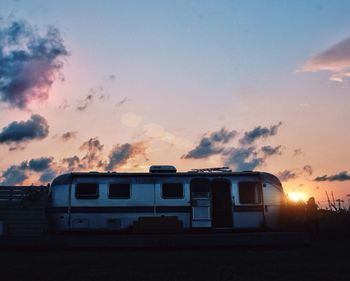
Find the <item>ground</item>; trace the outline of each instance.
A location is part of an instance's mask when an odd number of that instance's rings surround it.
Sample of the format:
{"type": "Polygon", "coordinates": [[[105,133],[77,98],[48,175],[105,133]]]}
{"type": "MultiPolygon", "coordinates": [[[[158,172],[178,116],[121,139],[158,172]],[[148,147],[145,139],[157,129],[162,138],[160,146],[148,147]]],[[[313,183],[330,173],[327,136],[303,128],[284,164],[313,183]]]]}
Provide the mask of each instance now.
{"type": "Polygon", "coordinates": [[[160,250],[94,250],[32,251],[8,250],[0,252],[0,274],[1,280],[51,281],[104,280],[133,280],[138,281],[153,280],[211,280],[247,280],[251,281],[258,280],[338,280],[350,280],[350,240],[343,239],[339,240],[333,239],[315,240],[311,246],[268,248],[196,249],[160,250]]]}

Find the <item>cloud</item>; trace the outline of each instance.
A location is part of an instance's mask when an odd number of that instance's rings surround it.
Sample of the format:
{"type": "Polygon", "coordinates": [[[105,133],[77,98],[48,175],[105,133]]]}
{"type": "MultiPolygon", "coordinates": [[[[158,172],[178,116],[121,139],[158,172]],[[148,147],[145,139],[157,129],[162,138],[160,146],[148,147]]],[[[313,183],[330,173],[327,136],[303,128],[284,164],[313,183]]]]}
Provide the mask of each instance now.
{"type": "Polygon", "coordinates": [[[111,81],[115,81],[116,79],[116,75],[114,74],[110,74],[112,75],[109,75],[108,79],[111,81]]]}
{"type": "Polygon", "coordinates": [[[82,101],[80,101],[76,109],[80,111],[84,111],[90,104],[92,104],[94,97],[92,94],[88,94],[82,101]]]}
{"type": "Polygon", "coordinates": [[[75,156],[64,158],[61,161],[66,167],[68,171],[71,171],[81,169],[84,167],[82,166],[80,166],[80,159],[79,157],[75,155],[75,156]]]}
{"type": "Polygon", "coordinates": [[[303,167],[303,171],[306,175],[311,176],[313,174],[313,170],[312,166],[308,165],[306,165],[303,167]]]}
{"type": "Polygon", "coordinates": [[[305,176],[307,177],[312,175],[313,174],[313,170],[312,166],[308,165],[306,165],[302,167],[304,168],[299,169],[289,170],[285,170],[281,172],[278,172],[278,176],[282,181],[286,181],[298,178],[303,176],[304,178],[305,176]]]}
{"type": "Polygon", "coordinates": [[[281,172],[278,172],[277,174],[278,178],[282,181],[289,181],[289,180],[297,178],[299,176],[296,173],[290,170],[285,170],[281,172]]]}
{"type": "Polygon", "coordinates": [[[60,138],[61,138],[62,141],[68,141],[72,139],[76,138],[76,137],[78,133],[79,132],[73,131],[69,131],[67,132],[62,134],[60,138]]]}
{"type": "Polygon", "coordinates": [[[278,131],[278,128],[282,125],[282,121],[277,124],[269,127],[263,127],[259,126],[250,131],[244,133],[244,135],[239,141],[241,145],[250,145],[254,143],[257,139],[263,138],[267,138],[267,137],[276,135],[278,131]]]}
{"type": "Polygon", "coordinates": [[[40,157],[42,158],[33,159],[29,161],[28,166],[29,169],[38,172],[43,171],[49,168],[49,167],[53,160],[53,157],[40,157]]]}
{"type": "Polygon", "coordinates": [[[56,175],[56,171],[52,168],[54,157],[42,157],[40,158],[35,158],[28,161],[24,161],[17,165],[12,165],[5,170],[0,177],[4,179],[0,184],[1,185],[15,185],[22,184],[26,180],[33,174],[38,174],[40,178],[40,183],[46,183],[52,180],[56,175]]]}
{"type": "Polygon", "coordinates": [[[230,131],[225,128],[221,128],[221,129],[217,131],[210,134],[209,136],[205,136],[201,139],[199,144],[192,150],[187,153],[187,154],[182,156],[182,158],[187,159],[200,159],[210,157],[210,156],[222,153],[225,149],[221,145],[227,143],[237,135],[237,131],[230,131]]]}
{"type": "Polygon", "coordinates": [[[303,152],[302,150],[298,148],[299,149],[294,149],[293,154],[293,156],[298,156],[304,153],[303,152]]]}
{"type": "Polygon", "coordinates": [[[281,145],[279,145],[275,147],[269,146],[263,146],[261,149],[261,150],[264,154],[266,156],[278,155],[282,154],[281,149],[281,145]]]}
{"type": "Polygon", "coordinates": [[[105,163],[103,157],[103,151],[104,145],[102,144],[101,143],[97,137],[93,138],[91,138],[80,146],[80,150],[85,151],[86,151],[86,153],[80,161],[80,164],[84,169],[101,168],[105,166],[105,163]]]}
{"type": "Polygon", "coordinates": [[[229,165],[227,166],[233,165],[237,171],[248,171],[253,170],[257,167],[261,165],[265,162],[265,158],[263,157],[259,157],[255,147],[241,147],[237,148],[234,148],[229,151],[224,154],[226,154],[226,158],[224,159],[225,163],[225,165],[229,165]]]}
{"type": "Polygon", "coordinates": [[[104,146],[96,136],[84,142],[79,149],[85,153],[82,157],[75,155],[71,157],[67,157],[60,160],[59,172],[68,172],[80,170],[95,170],[99,171],[112,170],[120,167],[126,164],[130,160],[134,159],[137,155],[141,155],[148,159],[145,155],[146,146],[144,142],[131,143],[119,144],[115,145],[108,155],[108,160],[104,153],[104,146]]]}
{"type": "Polygon", "coordinates": [[[39,140],[43,139],[47,137],[49,132],[49,126],[45,118],[37,114],[33,114],[29,120],[25,121],[21,121],[19,122],[15,121],[9,124],[8,126],[4,127],[0,133],[0,144],[14,144],[25,143],[29,141],[35,140],[39,140]]]}
{"type": "Polygon", "coordinates": [[[105,101],[110,97],[104,91],[104,87],[102,86],[98,86],[96,87],[90,88],[89,92],[83,100],[78,101],[78,104],[76,108],[79,111],[83,111],[87,109],[90,105],[94,103],[95,100],[105,101]]]}
{"type": "MultiPolygon", "coordinates": [[[[57,174],[81,170],[80,171],[92,170],[101,171],[112,170],[123,166],[138,156],[143,156],[148,161],[145,151],[146,151],[146,142],[128,143],[115,145],[109,154],[108,161],[103,152],[104,146],[97,137],[85,141],[80,147],[80,150],[84,152],[83,156],[80,158],[76,155],[62,159],[56,163],[53,157],[45,157],[35,158],[28,161],[24,161],[17,165],[12,165],[2,172],[0,179],[0,185],[13,185],[22,184],[25,180],[29,181],[34,177],[38,178],[36,182],[43,184],[50,182],[57,174]]],[[[134,169],[138,165],[133,165],[134,169]]]]}
{"type": "Polygon", "coordinates": [[[52,181],[57,175],[56,171],[49,169],[47,170],[41,174],[41,175],[39,179],[40,182],[43,183],[47,183],[52,181]]]}
{"type": "Polygon", "coordinates": [[[134,144],[127,143],[120,145],[116,145],[112,150],[109,155],[109,162],[106,167],[107,170],[112,170],[124,165],[130,160],[134,158],[134,157],[138,155],[142,155],[145,156],[145,143],[141,142],[137,142],[139,143],[132,143],[134,144]]]}
{"type": "Polygon", "coordinates": [[[126,103],[131,101],[129,98],[125,97],[121,100],[119,101],[114,105],[117,107],[119,107],[125,104],[126,103]]]}
{"type": "Polygon", "coordinates": [[[314,56],[306,62],[304,66],[302,67],[302,71],[313,72],[323,71],[327,71],[331,72],[330,80],[341,82],[346,78],[350,77],[350,38],[345,39],[332,46],[326,50],[314,56]]]}
{"type": "Polygon", "coordinates": [[[204,159],[214,155],[219,155],[224,165],[231,166],[238,171],[254,170],[258,167],[263,165],[269,157],[282,154],[282,146],[278,145],[274,147],[269,145],[260,148],[255,145],[246,145],[254,143],[258,138],[267,138],[276,135],[278,131],[278,127],[281,126],[282,122],[277,123],[279,124],[268,127],[257,127],[250,131],[244,133],[244,135],[238,142],[236,146],[229,146],[228,143],[237,136],[237,131],[229,131],[223,128],[216,132],[214,132],[208,136],[204,136],[196,147],[181,158],[188,159],[204,159]]]}
{"type": "Polygon", "coordinates": [[[42,101],[48,98],[51,87],[54,82],[60,75],[60,71],[63,66],[62,58],[68,56],[68,52],[64,44],[58,29],[49,25],[45,34],[41,35],[36,27],[23,20],[18,20],[5,25],[0,23],[0,101],[8,104],[12,107],[21,108],[26,108],[29,103],[33,101],[42,101]]]}
{"type": "Polygon", "coordinates": [[[29,177],[27,171],[28,167],[27,162],[22,162],[21,164],[17,165],[11,165],[8,169],[3,172],[1,177],[4,179],[1,183],[2,186],[11,185],[9,186],[20,184],[29,177]]]}
{"type": "Polygon", "coordinates": [[[346,172],[348,171],[343,171],[333,175],[327,176],[329,175],[320,176],[315,178],[314,181],[349,181],[350,179],[350,175],[346,172]]]}
{"type": "Polygon", "coordinates": [[[224,127],[219,130],[220,131],[214,132],[212,133],[209,138],[211,141],[219,143],[223,143],[225,144],[227,143],[237,135],[237,132],[233,130],[234,131],[229,131],[225,128],[224,127]]]}

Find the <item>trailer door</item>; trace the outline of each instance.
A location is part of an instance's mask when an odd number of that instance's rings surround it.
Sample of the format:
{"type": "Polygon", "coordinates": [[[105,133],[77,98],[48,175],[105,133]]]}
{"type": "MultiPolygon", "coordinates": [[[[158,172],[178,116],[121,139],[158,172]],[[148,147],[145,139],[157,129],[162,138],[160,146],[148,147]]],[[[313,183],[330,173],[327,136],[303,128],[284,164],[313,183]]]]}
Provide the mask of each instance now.
{"type": "Polygon", "coordinates": [[[231,228],[233,224],[233,212],[232,205],[231,186],[231,182],[226,179],[214,179],[211,184],[212,196],[212,221],[213,227],[218,228],[231,228]]]}
{"type": "Polygon", "coordinates": [[[190,199],[192,212],[191,215],[191,228],[209,228],[212,226],[211,215],[211,187],[209,179],[203,178],[198,178],[192,180],[190,184],[190,199]]]}

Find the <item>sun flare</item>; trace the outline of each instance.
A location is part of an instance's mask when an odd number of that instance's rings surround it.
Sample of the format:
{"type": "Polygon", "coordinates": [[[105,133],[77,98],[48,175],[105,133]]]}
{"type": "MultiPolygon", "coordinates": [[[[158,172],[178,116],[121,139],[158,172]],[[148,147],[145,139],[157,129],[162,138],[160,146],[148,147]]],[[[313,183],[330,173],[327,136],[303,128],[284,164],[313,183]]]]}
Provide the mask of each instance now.
{"type": "Polygon", "coordinates": [[[288,193],[288,195],[287,195],[290,200],[295,202],[304,201],[306,200],[306,195],[304,193],[300,192],[290,192],[292,193],[288,193]]]}

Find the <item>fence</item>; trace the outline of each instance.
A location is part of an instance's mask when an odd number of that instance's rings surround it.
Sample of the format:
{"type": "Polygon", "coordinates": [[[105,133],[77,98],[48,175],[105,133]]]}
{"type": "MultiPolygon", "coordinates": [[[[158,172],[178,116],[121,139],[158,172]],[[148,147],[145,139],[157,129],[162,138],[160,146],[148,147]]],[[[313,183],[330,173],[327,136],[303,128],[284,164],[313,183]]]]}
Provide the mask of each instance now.
{"type": "Polygon", "coordinates": [[[45,186],[0,186],[0,222],[2,222],[4,235],[15,236],[34,236],[43,234],[47,229],[47,221],[45,211],[47,203],[47,194],[48,188],[45,186]]]}

